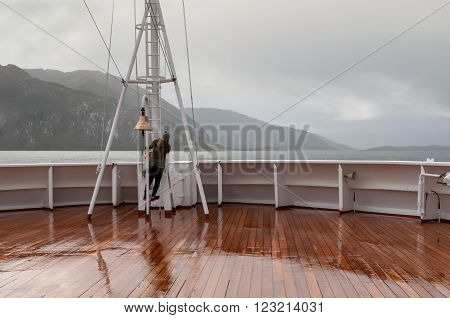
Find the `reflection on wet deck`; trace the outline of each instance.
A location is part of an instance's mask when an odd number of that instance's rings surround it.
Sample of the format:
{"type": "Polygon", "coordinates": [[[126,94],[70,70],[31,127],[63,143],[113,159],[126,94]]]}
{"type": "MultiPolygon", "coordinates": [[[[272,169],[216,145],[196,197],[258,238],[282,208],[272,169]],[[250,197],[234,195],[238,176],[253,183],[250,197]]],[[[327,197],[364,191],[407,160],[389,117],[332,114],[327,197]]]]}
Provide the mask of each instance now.
{"type": "Polygon", "coordinates": [[[86,222],[86,207],[78,207],[57,209],[52,213],[44,211],[10,212],[0,214],[0,297],[449,297],[450,224],[422,223],[415,219],[363,214],[345,214],[341,216],[336,212],[300,209],[293,209],[277,211],[268,206],[246,205],[226,205],[221,208],[211,206],[211,214],[207,219],[197,208],[179,209],[175,214],[153,211],[150,219],[138,213],[134,205],[125,205],[116,209],[106,206],[99,207],[91,223],[86,222]]]}

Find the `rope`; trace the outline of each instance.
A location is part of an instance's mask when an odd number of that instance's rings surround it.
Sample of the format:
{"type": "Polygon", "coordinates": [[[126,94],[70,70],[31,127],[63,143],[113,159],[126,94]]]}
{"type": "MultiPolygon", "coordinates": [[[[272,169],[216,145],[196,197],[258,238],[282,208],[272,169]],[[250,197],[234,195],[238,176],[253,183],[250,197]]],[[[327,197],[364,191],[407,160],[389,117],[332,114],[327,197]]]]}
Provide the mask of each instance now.
{"type": "MultiPolygon", "coordinates": [[[[107,69],[106,78],[105,97],[103,113],[102,128],[101,143],[100,152],[100,156],[99,161],[102,162],[103,156],[104,137],[105,131],[106,106],[107,104],[109,85],[110,70],[111,56],[109,53],[108,55],[107,69]]],[[[110,26],[109,47],[109,52],[111,51],[113,34],[114,19],[115,11],[115,0],[112,0],[112,5],[111,22],[110,26]]]]}
{"type": "Polygon", "coordinates": [[[185,37],[186,49],[188,68],[188,69],[190,92],[191,105],[192,115],[194,134],[194,146],[197,158],[198,158],[197,134],[195,116],[194,105],[193,86],[192,81],[191,62],[190,58],[189,41],[189,37],[187,23],[187,18],[186,11],[185,0],[182,0],[183,12],[184,21],[185,37]]]}
{"type": "Polygon", "coordinates": [[[113,56],[112,55],[111,51],[107,44],[99,27],[94,17],[92,12],[89,7],[86,1],[87,0],[82,0],[85,5],[86,8],[99,34],[104,45],[107,50],[109,55],[113,62],[118,73],[122,79],[123,82],[123,77],[115,60],[113,56]]]}

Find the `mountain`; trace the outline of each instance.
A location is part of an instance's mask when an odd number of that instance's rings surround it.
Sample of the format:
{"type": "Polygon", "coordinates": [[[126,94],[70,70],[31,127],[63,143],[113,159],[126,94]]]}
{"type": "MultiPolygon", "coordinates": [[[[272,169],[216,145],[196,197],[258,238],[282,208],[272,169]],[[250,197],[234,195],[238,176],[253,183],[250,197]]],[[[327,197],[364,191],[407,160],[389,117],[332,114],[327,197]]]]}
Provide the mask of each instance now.
{"type": "Polygon", "coordinates": [[[385,146],[377,147],[366,149],[366,151],[428,151],[426,152],[435,151],[450,151],[450,146],[433,145],[429,145],[430,146],[385,146]]]}
{"type": "MultiPolygon", "coordinates": [[[[107,78],[106,74],[98,71],[80,70],[69,72],[63,72],[55,70],[45,69],[28,69],[24,70],[33,77],[48,82],[57,83],[72,89],[80,91],[89,92],[96,95],[106,97],[106,86],[107,78]]],[[[174,106],[162,99],[161,101],[162,109],[162,116],[167,123],[171,126],[181,123],[181,116],[178,108],[174,106]]],[[[140,88],[138,97],[138,91],[135,86],[130,86],[125,97],[125,104],[129,105],[131,109],[140,109],[141,98],[145,92],[140,88]]],[[[123,85],[121,79],[114,76],[110,76],[108,82],[108,96],[117,100],[119,99],[123,85]]]]}
{"type": "MultiPolygon", "coordinates": [[[[0,145],[2,150],[42,150],[61,149],[68,150],[98,150],[100,146],[103,123],[102,116],[105,105],[113,105],[116,100],[100,97],[91,93],[71,89],[59,84],[45,82],[31,77],[27,72],[13,65],[0,67],[0,145]]],[[[120,149],[128,145],[135,138],[129,128],[133,125],[136,116],[125,111],[117,133],[116,149],[120,149]]],[[[107,126],[111,125],[112,108],[107,106],[107,126]]]]}
{"type": "MultiPolygon", "coordinates": [[[[117,103],[116,99],[112,97],[106,98],[91,92],[69,88],[60,84],[43,81],[33,77],[27,72],[13,65],[0,66],[0,150],[99,150],[103,138],[105,145],[108,135],[108,131],[111,126],[117,103]],[[103,115],[105,111],[105,123],[103,127],[103,115]]],[[[133,130],[138,114],[138,107],[125,104],[120,117],[113,147],[114,150],[136,150],[136,134],[133,130]]],[[[173,118],[165,120],[165,125],[167,129],[179,124],[178,120],[173,118]]],[[[178,138],[174,138],[175,150],[185,143],[180,133],[178,138]]]]}
{"type": "MultiPolygon", "coordinates": [[[[106,76],[104,73],[96,71],[88,71],[80,70],[66,73],[54,70],[34,69],[28,69],[27,72],[32,76],[45,81],[59,83],[67,87],[78,90],[87,91],[101,96],[105,96],[106,76]]],[[[217,127],[221,124],[230,124],[242,126],[255,125],[263,125],[262,121],[233,111],[214,108],[197,108],[195,111],[195,119],[198,125],[208,124],[217,127]]],[[[266,141],[262,146],[263,133],[259,132],[254,143],[253,140],[245,141],[245,149],[242,146],[244,141],[239,137],[234,137],[232,141],[227,140],[223,137],[216,140],[211,139],[209,136],[199,136],[200,142],[206,149],[219,149],[230,148],[229,143],[234,150],[250,150],[260,147],[267,149],[287,150],[294,148],[284,143],[280,144],[278,139],[276,142],[265,140],[266,141]]],[[[352,148],[334,142],[321,136],[311,133],[306,133],[305,150],[347,150],[352,148]]],[[[181,123],[181,118],[179,109],[162,99],[163,119],[172,127],[181,123]]],[[[120,95],[122,84],[121,79],[116,77],[109,80],[108,90],[111,97],[118,99],[120,95]]],[[[135,105],[138,99],[137,90],[129,90],[125,100],[129,105],[135,105]]],[[[294,136],[298,139],[304,132],[284,127],[283,128],[285,136],[294,136]]],[[[280,127],[269,124],[263,134],[269,134],[279,131],[280,127]]],[[[145,91],[140,91],[141,96],[145,91]]],[[[192,118],[189,123],[193,123],[192,118]]]]}
{"type": "MultiPolygon", "coordinates": [[[[106,141],[122,86],[121,80],[117,78],[110,78],[108,89],[108,97],[105,97],[106,75],[100,72],[88,71],[63,72],[43,69],[23,70],[14,65],[0,66],[0,150],[99,150],[102,138],[106,141]],[[105,111],[105,124],[102,123],[105,111]]],[[[301,145],[297,140],[302,138],[306,139],[304,149],[329,150],[341,150],[349,148],[317,135],[290,128],[268,125],[264,132],[255,128],[261,121],[232,111],[208,108],[195,109],[197,129],[199,133],[198,142],[199,148],[206,150],[216,149],[251,150],[269,149],[278,150],[298,150],[301,145]],[[222,137],[214,138],[214,132],[221,132],[217,135],[222,135],[223,131],[216,130],[220,124],[230,124],[234,126],[250,126],[257,135],[243,135],[243,131],[239,130],[230,141],[222,137]],[[270,135],[273,133],[284,134],[283,142],[273,138],[264,138],[265,134],[270,135]],[[216,131],[204,129],[206,123],[206,128],[212,128],[216,131]]],[[[113,150],[135,150],[137,136],[133,130],[139,111],[137,90],[133,88],[126,97],[115,138],[113,150]]],[[[186,145],[179,109],[162,99],[162,108],[164,127],[172,132],[174,149],[179,150],[186,145]]]]}
{"type": "Polygon", "coordinates": [[[267,125],[262,121],[233,111],[213,108],[195,108],[195,119],[206,127],[210,126],[215,127],[215,134],[218,140],[214,140],[214,142],[223,145],[227,143],[227,135],[226,130],[234,131],[232,140],[233,150],[241,150],[268,149],[283,151],[287,150],[294,151],[298,151],[300,146],[305,150],[351,150],[352,148],[332,141],[316,134],[292,128],[273,125],[267,125]],[[301,139],[303,135],[305,139],[301,145],[301,139]],[[219,130],[223,134],[216,134],[219,130]]]}
{"type": "Polygon", "coordinates": [[[195,108],[195,120],[201,123],[206,123],[214,125],[227,124],[231,124],[244,125],[249,124],[262,125],[264,122],[260,120],[250,117],[234,111],[214,108],[195,108]]]}

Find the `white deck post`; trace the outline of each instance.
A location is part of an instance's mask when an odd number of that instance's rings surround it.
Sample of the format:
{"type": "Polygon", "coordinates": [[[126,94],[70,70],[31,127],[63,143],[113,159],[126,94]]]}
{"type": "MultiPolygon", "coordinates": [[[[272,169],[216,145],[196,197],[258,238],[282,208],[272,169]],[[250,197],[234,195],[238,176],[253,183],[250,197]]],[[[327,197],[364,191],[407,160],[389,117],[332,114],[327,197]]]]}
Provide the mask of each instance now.
{"type": "Polygon", "coordinates": [[[427,203],[427,193],[432,193],[432,186],[428,180],[431,179],[437,179],[441,176],[439,174],[435,174],[427,173],[425,167],[421,164],[421,173],[419,178],[418,189],[418,211],[422,221],[426,221],[436,219],[440,219],[440,211],[431,211],[427,203]]]}
{"type": "Polygon", "coordinates": [[[120,174],[119,176],[120,171],[118,166],[117,165],[113,165],[112,172],[112,203],[114,207],[116,207],[122,203],[121,189],[120,174]]]}
{"type": "Polygon", "coordinates": [[[117,192],[116,188],[117,184],[117,168],[114,164],[113,166],[112,171],[112,204],[115,208],[117,205],[117,192]]]}
{"type": "Polygon", "coordinates": [[[274,186],[275,204],[275,208],[278,209],[279,207],[279,198],[278,181],[278,168],[276,164],[273,165],[274,173],[274,186]]]}
{"type": "Polygon", "coordinates": [[[342,212],[347,212],[352,210],[355,208],[353,200],[353,192],[350,188],[349,184],[347,182],[343,166],[340,163],[338,166],[338,175],[339,197],[339,211],[342,212]]]}
{"type": "Polygon", "coordinates": [[[421,165],[421,171],[419,176],[418,187],[418,204],[417,202],[418,208],[418,213],[422,220],[424,217],[426,208],[424,203],[425,201],[425,177],[424,179],[425,170],[423,165],[421,165]]]}
{"type": "Polygon", "coordinates": [[[167,178],[169,193],[170,206],[164,206],[167,212],[169,207],[171,211],[172,210],[175,208],[174,193],[173,194],[174,189],[172,187],[172,183],[170,175],[170,166],[167,162],[166,175],[167,173],[167,178]]]}
{"type": "MultiPolygon", "coordinates": [[[[128,71],[122,89],[117,108],[112,125],[110,133],[105,151],[105,154],[102,160],[100,172],[99,172],[89,208],[88,212],[89,218],[93,213],[99,191],[102,181],[106,167],[107,160],[108,160],[114,138],[115,130],[116,130],[120,113],[128,87],[128,81],[130,80],[141,41],[142,39],[144,28],[141,28],[139,31],[134,50],[132,56],[128,71]]],[[[145,22],[148,14],[148,8],[146,5],[144,15],[142,21],[143,26],[145,22]]]]}
{"type": "Polygon", "coordinates": [[[53,168],[51,165],[48,170],[48,192],[48,208],[52,210],[54,209],[54,198],[53,179],[53,168]]]}
{"type": "Polygon", "coordinates": [[[223,174],[221,165],[220,160],[217,165],[217,169],[218,185],[218,205],[221,206],[223,201],[223,174]]]}

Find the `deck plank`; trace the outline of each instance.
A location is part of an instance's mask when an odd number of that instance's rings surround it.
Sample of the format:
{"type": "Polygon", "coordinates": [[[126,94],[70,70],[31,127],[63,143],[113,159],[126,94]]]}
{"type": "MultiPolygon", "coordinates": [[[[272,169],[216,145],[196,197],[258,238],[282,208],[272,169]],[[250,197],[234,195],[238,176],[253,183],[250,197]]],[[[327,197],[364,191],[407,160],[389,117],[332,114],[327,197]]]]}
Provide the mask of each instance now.
{"type": "Polygon", "coordinates": [[[226,204],[219,208],[212,205],[209,218],[203,215],[200,207],[178,209],[175,214],[153,211],[150,219],[137,211],[135,205],[123,205],[114,209],[108,205],[96,207],[92,224],[86,221],[86,207],[56,208],[53,213],[41,210],[0,213],[0,297],[295,297],[449,297],[450,224],[429,223],[421,224],[419,220],[399,217],[354,213],[340,215],[338,212],[296,208],[276,210],[271,206],[226,204]]]}

